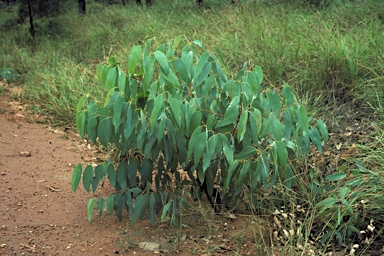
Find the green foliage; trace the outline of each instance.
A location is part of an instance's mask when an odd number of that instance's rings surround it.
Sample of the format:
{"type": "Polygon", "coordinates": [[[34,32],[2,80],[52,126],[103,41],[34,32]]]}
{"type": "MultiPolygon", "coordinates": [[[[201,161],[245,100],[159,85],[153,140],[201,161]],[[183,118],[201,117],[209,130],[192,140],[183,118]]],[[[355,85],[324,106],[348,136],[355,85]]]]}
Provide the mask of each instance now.
{"type": "MultiPolygon", "coordinates": [[[[358,211],[355,210],[362,199],[366,197],[366,193],[360,189],[367,181],[367,176],[370,173],[362,167],[361,163],[356,163],[358,168],[350,170],[352,176],[347,179],[347,175],[344,171],[332,174],[325,177],[325,181],[321,184],[317,182],[312,183],[311,188],[312,192],[317,193],[314,191],[322,191],[318,201],[315,206],[320,211],[315,215],[324,225],[322,228],[324,232],[320,242],[324,243],[328,242],[335,237],[341,245],[347,237],[351,237],[353,234],[358,235],[360,231],[360,228],[365,228],[360,225],[363,218],[358,211]]],[[[349,166],[343,165],[341,169],[346,170],[349,166]]]]}
{"type": "MultiPolygon", "coordinates": [[[[171,214],[171,224],[180,225],[180,215],[183,207],[190,207],[181,194],[185,184],[199,187],[205,184],[209,198],[217,188],[224,207],[234,208],[239,200],[245,200],[249,204],[253,203],[250,197],[243,197],[244,193],[251,195],[263,188],[271,188],[277,182],[283,182],[290,189],[295,179],[293,169],[296,160],[309,153],[311,142],[320,151],[328,136],[325,124],[321,121],[313,122],[302,105],[297,101],[291,88],[284,86],[281,95],[270,89],[262,90],[263,73],[259,66],[252,68],[245,63],[235,79],[228,78],[214,52],[205,51],[201,42],[196,40],[180,49],[181,37],[167,43],[154,47],[152,40],[147,40],[144,46],[135,46],[130,53],[127,65],[110,58],[107,64],[99,64],[96,73],[101,85],[109,90],[103,104],[98,104],[88,96],[82,96],[77,107],[76,125],[82,137],[88,134],[88,139],[104,146],[114,145],[123,159],[115,165],[111,162],[101,164],[94,169],[88,165],[83,174],[84,189],[88,190],[91,183],[94,193],[99,182],[107,176],[115,191],[111,198],[115,203],[106,201],[106,208],[110,213],[113,209],[120,219],[123,206],[130,214],[131,226],[148,211],[154,225],[154,213],[162,210],[162,221],[167,214],[171,214]],[[181,179],[180,171],[188,174],[188,178],[181,179]]],[[[79,183],[80,166],[75,168],[72,185],[75,189],[79,183]]]]}

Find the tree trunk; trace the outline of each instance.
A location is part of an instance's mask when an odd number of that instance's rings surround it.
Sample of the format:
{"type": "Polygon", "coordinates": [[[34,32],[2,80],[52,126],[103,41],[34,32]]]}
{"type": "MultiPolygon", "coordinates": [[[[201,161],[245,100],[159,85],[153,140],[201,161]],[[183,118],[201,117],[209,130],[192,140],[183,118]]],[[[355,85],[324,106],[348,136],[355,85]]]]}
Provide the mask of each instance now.
{"type": "Polygon", "coordinates": [[[203,5],[203,0],[197,0],[197,3],[199,7],[203,5]]]}
{"type": "MultiPolygon", "coordinates": [[[[152,5],[152,1],[151,0],[147,0],[145,1],[147,6],[151,6],[152,5]]],[[[136,4],[141,6],[142,4],[141,0],[136,0],[136,4]]]]}
{"type": "Polygon", "coordinates": [[[86,4],[85,0],[78,0],[78,6],[80,14],[81,14],[85,15],[86,13],[86,4]]]}
{"type": "Polygon", "coordinates": [[[31,3],[31,0],[27,0],[28,6],[29,21],[30,23],[30,36],[31,34],[32,38],[34,38],[35,34],[34,24],[33,15],[31,3]]]}

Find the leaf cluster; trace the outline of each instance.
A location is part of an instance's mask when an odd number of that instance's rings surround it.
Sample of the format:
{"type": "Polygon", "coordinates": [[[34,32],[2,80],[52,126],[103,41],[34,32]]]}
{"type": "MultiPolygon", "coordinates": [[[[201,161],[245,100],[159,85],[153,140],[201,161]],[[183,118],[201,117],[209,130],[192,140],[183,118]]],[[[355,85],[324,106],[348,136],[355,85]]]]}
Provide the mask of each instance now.
{"type": "Polygon", "coordinates": [[[324,142],[328,140],[327,128],[321,120],[313,121],[304,107],[300,105],[290,87],[283,87],[281,95],[270,89],[262,90],[263,73],[260,66],[248,67],[246,62],[233,80],[225,74],[221,65],[223,58],[222,52],[217,47],[215,52],[204,50],[202,42],[196,40],[180,49],[182,38],[178,38],[155,47],[152,40],[147,40],[143,46],[136,46],[131,50],[127,63],[121,63],[111,57],[106,64],[100,64],[96,71],[97,78],[109,91],[103,103],[96,102],[87,94],[78,101],[76,123],[81,136],[104,146],[115,145],[124,160],[114,165],[105,163],[93,169],[86,167],[83,174],[79,165],[75,171],[72,186],[76,190],[82,173],[85,189],[89,189],[91,183],[94,192],[99,181],[106,176],[116,192],[105,201],[98,199],[99,216],[105,202],[108,211],[114,210],[120,218],[123,205],[129,213],[132,225],[148,211],[154,224],[154,212],[162,210],[162,220],[169,212],[172,224],[179,225],[181,211],[180,206],[189,207],[182,195],[184,186],[194,186],[199,190],[204,190],[213,203],[229,209],[236,208],[240,200],[244,200],[253,208],[258,204],[254,194],[261,189],[272,188],[276,182],[282,182],[290,189],[295,182],[294,164],[296,160],[308,155],[312,143],[320,152],[324,142]],[[141,160],[134,156],[141,155],[141,160]]]}

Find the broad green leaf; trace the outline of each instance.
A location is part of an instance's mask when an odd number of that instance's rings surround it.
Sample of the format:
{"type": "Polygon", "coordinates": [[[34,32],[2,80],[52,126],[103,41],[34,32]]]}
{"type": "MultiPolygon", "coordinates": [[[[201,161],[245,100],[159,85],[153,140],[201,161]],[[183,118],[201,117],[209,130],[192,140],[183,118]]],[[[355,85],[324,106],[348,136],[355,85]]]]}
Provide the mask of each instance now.
{"type": "Polygon", "coordinates": [[[116,186],[116,182],[117,178],[116,173],[114,170],[114,168],[113,164],[109,164],[107,167],[107,171],[108,179],[112,187],[115,187],[116,186]]]}
{"type": "Polygon", "coordinates": [[[96,72],[96,77],[98,81],[101,81],[103,75],[104,65],[105,64],[101,63],[97,65],[96,72]]]}
{"type": "Polygon", "coordinates": [[[234,159],[237,160],[242,160],[250,158],[255,156],[256,152],[256,149],[254,147],[250,146],[249,146],[245,148],[240,152],[240,153],[234,156],[234,159]]]}
{"type": "Polygon", "coordinates": [[[198,40],[194,40],[193,43],[197,45],[201,48],[203,48],[203,43],[202,42],[198,40]]]}
{"type": "Polygon", "coordinates": [[[285,139],[287,139],[287,140],[291,138],[292,132],[293,130],[294,132],[295,128],[293,124],[292,115],[293,110],[291,109],[287,109],[284,111],[284,115],[285,133],[285,139]]]}
{"type": "Polygon", "coordinates": [[[321,120],[317,120],[316,125],[317,123],[317,127],[318,127],[324,141],[325,142],[329,141],[328,140],[328,131],[325,123],[321,120]]]}
{"type": "Polygon", "coordinates": [[[312,126],[311,126],[308,134],[312,142],[317,148],[319,152],[322,152],[322,142],[319,131],[318,131],[316,127],[312,126]]]}
{"type": "Polygon", "coordinates": [[[76,127],[80,134],[81,138],[84,138],[85,130],[86,114],[85,112],[78,112],[76,116],[76,127]]]}
{"type": "Polygon", "coordinates": [[[173,98],[170,96],[169,95],[168,101],[170,108],[176,121],[178,126],[180,127],[182,125],[181,120],[182,116],[181,109],[181,105],[182,103],[177,99],[173,98]]]}
{"type": "Polygon", "coordinates": [[[257,167],[257,172],[260,173],[261,173],[262,182],[264,186],[264,189],[266,189],[269,185],[268,179],[270,170],[269,167],[269,162],[267,157],[263,154],[261,155],[260,155],[257,167]]]}
{"type": "Polygon", "coordinates": [[[136,67],[136,65],[140,59],[141,57],[142,51],[142,47],[138,45],[134,47],[133,47],[129,55],[128,64],[128,70],[131,75],[133,75],[135,71],[136,67]]]}
{"type": "Polygon", "coordinates": [[[262,125],[261,130],[259,134],[260,134],[260,139],[265,139],[265,138],[269,133],[271,130],[272,125],[275,119],[275,114],[272,112],[271,112],[268,117],[268,119],[264,122],[262,122],[262,125]]]}
{"type": "Polygon", "coordinates": [[[260,86],[263,80],[263,73],[262,68],[258,65],[256,65],[254,71],[257,76],[258,83],[260,86]]]}
{"type": "Polygon", "coordinates": [[[161,110],[162,112],[164,101],[164,95],[162,94],[160,94],[155,98],[154,103],[154,107],[151,114],[150,119],[150,125],[151,129],[154,129],[155,124],[159,117],[161,110]]]}
{"type": "Polygon", "coordinates": [[[309,130],[308,124],[309,126],[308,118],[306,110],[303,106],[300,106],[299,109],[299,124],[301,129],[308,134],[309,130]]]}
{"type": "Polygon", "coordinates": [[[141,125],[139,131],[138,129],[137,140],[137,148],[141,150],[143,150],[143,145],[145,138],[145,134],[147,133],[146,124],[146,118],[144,113],[143,110],[140,110],[140,117],[141,125]]]}
{"type": "MultiPolygon", "coordinates": [[[[241,168],[238,175],[237,176],[235,180],[235,189],[236,189],[242,185],[246,178],[250,170],[250,168],[252,161],[249,160],[245,162],[241,168]]],[[[248,185],[248,183],[244,184],[247,185],[248,185]]]]}
{"type": "Polygon", "coordinates": [[[287,167],[284,173],[284,183],[287,188],[287,189],[291,189],[292,187],[292,185],[295,181],[295,175],[290,166],[288,164],[287,167]]]}
{"type": "Polygon", "coordinates": [[[153,56],[149,56],[145,58],[144,58],[143,62],[144,68],[144,79],[142,85],[144,88],[148,88],[152,80],[153,76],[155,70],[153,66],[154,66],[154,60],[153,56]]]}
{"type": "Polygon", "coordinates": [[[117,192],[116,194],[115,192],[114,202],[114,206],[116,216],[119,218],[120,221],[122,218],[122,208],[124,201],[123,203],[123,198],[121,193],[117,192]]]}
{"type": "Polygon", "coordinates": [[[135,200],[132,213],[130,217],[130,225],[133,227],[135,224],[138,218],[143,218],[144,212],[144,210],[148,209],[150,201],[150,195],[148,194],[140,194],[135,200]]]}
{"type": "Polygon", "coordinates": [[[266,93],[267,98],[269,102],[269,108],[270,108],[272,112],[276,112],[277,113],[281,111],[281,104],[279,95],[274,91],[270,90],[266,93]]]}
{"type": "Polygon", "coordinates": [[[117,72],[116,68],[111,68],[108,73],[107,82],[107,88],[110,90],[115,88],[117,83],[117,72]]]}
{"type": "Polygon", "coordinates": [[[111,89],[110,88],[105,98],[104,105],[105,108],[107,106],[110,105],[110,101],[112,97],[115,93],[116,92],[114,88],[111,89]]]}
{"type": "Polygon", "coordinates": [[[99,221],[102,215],[104,203],[104,199],[101,197],[100,196],[97,200],[97,205],[98,217],[99,221]]]}
{"type": "Polygon", "coordinates": [[[205,96],[210,96],[210,94],[213,88],[216,90],[215,85],[215,76],[209,76],[204,82],[202,85],[202,95],[205,96]]]}
{"type": "Polygon", "coordinates": [[[147,141],[145,145],[144,152],[144,156],[146,156],[151,155],[151,151],[155,143],[157,138],[156,133],[157,132],[153,132],[151,136],[147,141]]]}
{"type": "Polygon", "coordinates": [[[273,119],[271,125],[272,134],[275,141],[279,141],[282,140],[283,136],[284,136],[284,132],[285,128],[283,124],[277,119],[273,119]]]}
{"type": "Polygon", "coordinates": [[[114,112],[112,122],[115,130],[115,134],[118,131],[122,121],[121,120],[121,115],[122,109],[123,99],[120,95],[120,97],[118,97],[114,105],[114,112]]]}
{"type": "Polygon", "coordinates": [[[119,69],[118,76],[118,86],[120,90],[121,93],[124,93],[125,92],[125,88],[127,80],[127,76],[126,73],[120,70],[119,69]]]}
{"type": "Polygon", "coordinates": [[[91,183],[92,185],[92,189],[94,194],[98,186],[99,181],[101,180],[99,179],[95,176],[94,176],[91,183]]]}
{"type": "Polygon", "coordinates": [[[228,163],[231,164],[232,164],[234,156],[234,151],[232,147],[225,136],[223,136],[225,135],[221,136],[223,143],[223,151],[228,163]]]}
{"type": "Polygon", "coordinates": [[[227,174],[225,178],[225,182],[223,188],[223,193],[225,194],[229,185],[232,180],[232,177],[234,172],[238,166],[239,162],[235,160],[236,161],[233,161],[230,165],[228,169],[227,174]]]}
{"type": "Polygon", "coordinates": [[[76,192],[76,190],[79,184],[81,178],[82,170],[82,165],[80,162],[74,169],[72,176],[71,182],[72,188],[73,191],[76,192]]]}
{"type": "Polygon", "coordinates": [[[215,134],[208,139],[206,147],[206,151],[203,157],[203,171],[205,171],[209,166],[210,162],[214,155],[217,149],[219,141],[219,135],[215,134]]]}
{"type": "Polygon", "coordinates": [[[85,103],[88,98],[88,95],[83,95],[79,100],[76,108],[76,112],[77,114],[81,112],[83,110],[84,106],[85,103]]]}
{"type": "Polygon", "coordinates": [[[124,126],[124,135],[125,139],[128,139],[132,133],[136,126],[137,120],[138,120],[138,116],[136,112],[132,109],[132,105],[130,104],[129,103],[127,110],[127,115],[126,120],[124,126]]]}
{"type": "Polygon", "coordinates": [[[277,148],[277,152],[278,162],[280,166],[284,171],[287,169],[288,159],[288,152],[285,143],[281,141],[277,141],[276,144],[277,148]]]}
{"type": "Polygon", "coordinates": [[[153,165],[152,161],[148,158],[145,158],[142,163],[141,165],[140,172],[141,178],[141,182],[142,184],[146,184],[147,182],[152,183],[152,175],[151,177],[153,170],[153,165]]]}
{"type": "Polygon", "coordinates": [[[223,73],[220,63],[217,61],[213,63],[213,68],[212,68],[214,72],[216,72],[219,76],[221,80],[220,82],[225,83],[227,82],[227,78],[226,77],[223,73]]]}
{"type": "Polygon", "coordinates": [[[180,88],[180,83],[178,78],[174,72],[173,73],[172,69],[169,69],[169,73],[168,76],[164,77],[172,86],[176,88],[180,88]]]}
{"type": "Polygon", "coordinates": [[[112,214],[112,213],[114,209],[114,199],[115,195],[114,194],[110,194],[107,199],[106,201],[105,208],[107,210],[108,214],[112,214]]]}
{"type": "Polygon", "coordinates": [[[102,145],[106,147],[110,141],[112,125],[112,122],[110,118],[106,118],[102,120],[101,120],[97,128],[97,134],[100,141],[102,145]]]}
{"type": "Polygon", "coordinates": [[[240,117],[240,119],[238,123],[237,139],[239,143],[240,142],[243,140],[245,132],[246,132],[246,128],[248,119],[248,111],[246,110],[244,110],[240,117]]]}
{"type": "Polygon", "coordinates": [[[128,166],[128,177],[130,184],[128,185],[133,186],[137,185],[136,184],[136,181],[137,173],[139,166],[139,161],[135,158],[134,158],[130,160],[128,166]]]}
{"type": "MultiPolygon", "coordinates": [[[[252,97],[255,98],[260,94],[260,82],[258,78],[256,73],[254,72],[249,72],[246,77],[248,81],[248,83],[251,89],[252,93],[252,97]]],[[[247,95],[250,97],[251,97],[251,95],[247,95]]]]}
{"type": "Polygon", "coordinates": [[[107,83],[107,79],[109,70],[111,69],[108,65],[104,65],[103,68],[101,78],[101,80],[99,80],[102,86],[106,87],[107,83]]]}
{"type": "Polygon", "coordinates": [[[169,64],[168,60],[166,56],[163,52],[157,50],[157,51],[154,52],[154,55],[158,63],[159,63],[165,74],[166,75],[170,74],[169,73],[169,64]]]}
{"type": "Polygon", "coordinates": [[[201,127],[197,127],[193,132],[188,143],[188,147],[187,160],[189,160],[191,158],[192,154],[193,153],[196,146],[199,143],[198,138],[198,137],[201,133],[201,127]]]}
{"type": "Polygon", "coordinates": [[[124,161],[120,163],[116,171],[116,175],[117,181],[120,185],[123,190],[127,188],[127,179],[128,165],[127,161],[124,161]]]}
{"type": "Polygon", "coordinates": [[[172,199],[171,201],[170,201],[164,206],[161,217],[161,222],[164,222],[166,215],[168,212],[173,203],[172,199]]]}
{"type": "Polygon", "coordinates": [[[86,191],[89,192],[90,185],[93,178],[93,170],[92,165],[87,165],[85,169],[84,168],[83,177],[83,185],[86,191]]]}
{"type": "Polygon", "coordinates": [[[211,158],[210,160],[208,152],[205,152],[205,154],[203,154],[203,167],[202,169],[203,175],[209,166],[211,162],[211,158]]]}
{"type": "Polygon", "coordinates": [[[190,131],[195,131],[193,130],[197,129],[197,127],[201,126],[202,114],[200,111],[196,111],[191,115],[190,124],[190,131]]]}
{"type": "Polygon", "coordinates": [[[258,140],[258,137],[261,130],[262,124],[262,116],[261,111],[255,108],[251,113],[250,116],[250,122],[253,139],[255,144],[257,144],[258,140]]]}
{"type": "Polygon", "coordinates": [[[210,73],[212,66],[212,64],[208,62],[206,62],[201,71],[199,74],[195,74],[197,75],[196,80],[196,85],[194,86],[198,86],[204,82],[207,78],[210,73]]]}
{"type": "Polygon", "coordinates": [[[193,60],[194,55],[192,51],[190,51],[190,53],[189,51],[185,60],[184,59],[185,68],[189,78],[192,79],[192,74],[193,76],[192,72],[193,60]]]}
{"type": "Polygon", "coordinates": [[[97,137],[97,129],[98,117],[96,116],[91,116],[88,121],[87,124],[87,129],[88,139],[92,141],[96,146],[97,143],[96,139],[97,137]]]}
{"type": "Polygon", "coordinates": [[[175,66],[175,71],[177,71],[178,79],[179,77],[180,81],[188,83],[190,82],[190,77],[189,79],[187,71],[185,65],[185,63],[181,60],[183,59],[175,59],[173,62],[173,63],[175,66]]]}
{"type": "Polygon", "coordinates": [[[114,67],[115,67],[120,64],[117,62],[115,57],[110,57],[108,60],[108,62],[109,66],[114,67]]]}
{"type": "Polygon", "coordinates": [[[328,208],[334,205],[337,201],[335,198],[331,197],[330,197],[328,198],[327,198],[319,202],[314,206],[319,207],[326,207],[328,208]]]}
{"type": "Polygon", "coordinates": [[[160,121],[158,125],[157,126],[158,129],[157,134],[157,140],[159,144],[160,142],[164,136],[166,124],[166,120],[163,115],[162,117],[161,115],[160,120],[160,121]]]}
{"type": "Polygon", "coordinates": [[[88,220],[90,223],[92,219],[92,215],[94,204],[94,198],[90,198],[89,202],[88,200],[87,211],[88,220]]]}
{"type": "Polygon", "coordinates": [[[235,96],[227,108],[223,119],[217,124],[216,128],[219,128],[233,123],[237,120],[239,113],[239,106],[240,100],[239,96],[235,96]]]}
{"type": "Polygon", "coordinates": [[[283,96],[283,100],[288,108],[292,106],[295,98],[292,88],[288,86],[283,86],[283,91],[282,89],[283,96]]]}
{"type": "Polygon", "coordinates": [[[325,180],[326,179],[328,181],[335,181],[344,179],[347,175],[347,174],[343,172],[338,172],[340,173],[336,173],[326,176],[325,180]]]}
{"type": "Polygon", "coordinates": [[[195,166],[197,166],[200,160],[204,150],[205,146],[207,142],[207,134],[206,132],[202,132],[197,138],[197,143],[194,148],[194,162],[195,166]]]}

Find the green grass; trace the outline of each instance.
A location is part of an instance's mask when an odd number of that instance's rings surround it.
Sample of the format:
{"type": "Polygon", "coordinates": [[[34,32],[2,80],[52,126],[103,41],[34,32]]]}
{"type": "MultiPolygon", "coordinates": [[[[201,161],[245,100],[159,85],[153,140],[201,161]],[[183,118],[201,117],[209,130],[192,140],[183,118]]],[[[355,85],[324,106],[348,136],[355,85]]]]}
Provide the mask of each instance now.
{"type": "MultiPolygon", "coordinates": [[[[360,98],[377,105],[375,92],[381,89],[384,78],[384,36],[382,32],[383,25],[378,17],[379,10],[384,8],[384,4],[373,1],[329,7],[325,9],[312,9],[295,4],[283,4],[267,5],[258,3],[240,4],[235,6],[220,4],[216,1],[206,1],[208,6],[199,10],[190,2],[179,1],[165,4],[155,1],[154,6],[150,9],[133,6],[123,8],[119,5],[105,6],[98,4],[89,5],[87,17],[81,18],[75,8],[71,8],[64,14],[55,19],[41,19],[37,21],[37,36],[33,44],[29,38],[27,23],[19,27],[15,25],[9,33],[3,33],[0,67],[9,67],[20,71],[23,75],[27,98],[33,102],[44,103],[41,109],[67,123],[73,122],[73,108],[79,95],[101,89],[93,78],[96,64],[113,55],[125,60],[132,46],[154,37],[159,43],[183,34],[188,40],[198,39],[203,42],[206,48],[213,50],[216,45],[224,52],[226,72],[235,74],[246,60],[252,65],[261,65],[265,72],[265,85],[276,87],[286,84],[293,86],[312,108],[314,112],[327,108],[336,111],[343,104],[360,98]]],[[[11,24],[16,16],[11,10],[1,19],[0,24],[11,24]]]]}
{"type": "MultiPolygon", "coordinates": [[[[383,157],[383,124],[379,121],[383,115],[384,55],[384,2],[371,0],[340,3],[320,8],[314,8],[298,3],[280,3],[270,4],[259,1],[241,1],[234,6],[217,1],[205,1],[205,7],[198,9],[194,1],[155,1],[151,8],[139,7],[130,3],[124,8],[119,5],[106,6],[90,2],[85,18],[79,15],[75,6],[66,5],[66,12],[55,18],[41,18],[36,21],[37,32],[35,40],[28,35],[28,24],[17,25],[17,8],[0,9],[0,69],[11,69],[20,74],[18,78],[24,89],[23,97],[33,109],[51,117],[53,123],[59,125],[74,125],[76,104],[81,95],[90,94],[98,101],[103,101],[107,92],[106,88],[101,88],[95,77],[96,65],[112,56],[125,62],[132,47],[143,42],[148,38],[154,38],[160,44],[181,35],[185,41],[201,40],[206,49],[214,51],[217,45],[224,54],[224,70],[234,76],[247,60],[250,66],[259,65],[263,68],[265,80],[263,86],[277,89],[286,84],[292,86],[301,99],[309,107],[309,112],[326,121],[332,132],[341,131],[353,121],[356,115],[370,117],[375,129],[369,132],[370,139],[361,149],[363,153],[349,161],[361,160],[372,171],[371,177],[382,177],[383,157]],[[378,114],[373,116],[374,109],[378,114]]],[[[309,185],[314,179],[322,181],[326,175],[321,168],[308,165],[303,167],[300,180],[303,186],[297,195],[282,195],[293,203],[299,200],[315,212],[316,200],[327,194],[337,193],[337,188],[326,191],[321,187],[314,191],[309,185]],[[302,194],[311,196],[307,199],[300,198],[302,194]]],[[[363,191],[371,203],[367,208],[370,217],[383,222],[381,209],[384,205],[382,179],[369,180],[353,191],[363,191]]],[[[303,241],[307,243],[311,227],[320,223],[314,223],[314,214],[308,213],[303,218],[303,241]]],[[[264,197],[260,203],[270,208],[270,199],[281,198],[281,194],[277,193],[264,197]]],[[[335,164],[326,173],[337,172],[342,164],[335,164]]]]}

